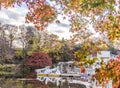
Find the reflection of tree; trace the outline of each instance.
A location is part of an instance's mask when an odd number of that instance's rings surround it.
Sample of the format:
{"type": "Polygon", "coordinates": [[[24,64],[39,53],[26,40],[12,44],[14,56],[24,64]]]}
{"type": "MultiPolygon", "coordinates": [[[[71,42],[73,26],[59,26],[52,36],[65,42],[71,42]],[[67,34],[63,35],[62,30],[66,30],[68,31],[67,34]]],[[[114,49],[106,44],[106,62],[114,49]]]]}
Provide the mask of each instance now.
{"type": "MultiPolygon", "coordinates": [[[[49,88],[49,85],[46,85],[46,84],[35,79],[25,79],[27,80],[23,79],[25,80],[19,79],[20,80],[16,79],[11,79],[13,78],[9,79],[2,78],[1,80],[0,78],[0,84],[2,88],[10,88],[8,87],[15,88],[13,87],[17,88],[17,87],[21,88],[19,87],[24,88],[39,88],[37,87],[44,88],[49,88]]],[[[53,88],[52,86],[51,88],[53,88]]],[[[52,85],[52,84],[51,83],[51,85],[52,85]]]]}

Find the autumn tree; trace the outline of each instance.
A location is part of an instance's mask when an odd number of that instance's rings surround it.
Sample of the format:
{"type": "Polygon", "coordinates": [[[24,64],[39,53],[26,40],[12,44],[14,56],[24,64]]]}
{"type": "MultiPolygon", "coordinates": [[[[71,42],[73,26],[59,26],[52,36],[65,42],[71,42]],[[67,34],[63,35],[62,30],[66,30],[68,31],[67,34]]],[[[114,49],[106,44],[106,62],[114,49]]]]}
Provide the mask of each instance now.
{"type": "Polygon", "coordinates": [[[111,79],[113,83],[112,82],[113,86],[112,88],[118,88],[116,87],[120,86],[119,82],[120,80],[120,55],[118,55],[117,58],[114,58],[109,61],[108,62],[106,65],[104,64],[101,65],[101,68],[96,69],[96,74],[94,75],[96,79],[97,79],[100,84],[104,85],[110,81],[111,79]],[[102,76],[99,76],[100,75],[102,76]]]}
{"type": "Polygon", "coordinates": [[[52,64],[52,59],[48,56],[49,55],[43,52],[33,52],[31,56],[26,57],[21,61],[21,65],[20,63],[17,71],[16,76],[21,77],[29,77],[33,78],[36,77],[35,69],[38,69],[43,68],[47,66],[51,66],[52,64]]]}
{"type": "Polygon", "coordinates": [[[40,52],[34,52],[32,56],[29,57],[31,58],[25,59],[25,61],[27,64],[28,65],[32,68],[35,69],[41,68],[47,66],[51,66],[52,64],[51,59],[46,53],[40,52]]]}
{"type": "Polygon", "coordinates": [[[74,57],[73,59],[71,55],[73,54],[72,51],[71,53],[72,47],[74,43],[71,43],[71,40],[68,40],[63,38],[62,40],[58,40],[54,43],[52,44],[54,45],[52,49],[48,52],[49,55],[52,59],[53,63],[56,63],[60,61],[65,61],[74,60],[74,57]]]}
{"type": "Polygon", "coordinates": [[[27,51],[30,51],[31,47],[32,49],[33,42],[35,35],[35,28],[31,27],[28,27],[23,25],[21,26],[20,26],[18,30],[19,30],[18,37],[17,39],[20,41],[22,48],[22,53],[23,59],[26,55],[27,57],[27,51]]]}
{"type": "Polygon", "coordinates": [[[45,30],[46,31],[42,31],[38,32],[37,37],[38,39],[36,43],[39,51],[42,51],[47,53],[53,50],[55,50],[55,47],[58,43],[59,42],[58,37],[57,35],[50,33],[49,32],[45,30]]]}
{"type": "Polygon", "coordinates": [[[66,61],[73,60],[72,56],[71,58],[70,56],[70,52],[71,48],[70,44],[68,40],[62,39],[61,41],[62,45],[60,49],[60,53],[59,51],[60,55],[60,57],[62,61],[66,61]]]}
{"type": "Polygon", "coordinates": [[[49,24],[47,23],[50,23],[55,19],[56,15],[56,11],[54,7],[49,5],[46,0],[31,0],[33,1],[29,0],[16,0],[10,1],[12,0],[3,1],[5,0],[0,0],[0,10],[3,6],[3,8],[14,7],[15,7],[15,5],[21,6],[23,3],[26,3],[27,8],[29,9],[28,14],[27,12],[25,19],[26,17],[26,21],[27,23],[32,22],[35,26],[37,29],[42,30],[49,24]]]}
{"type": "Polygon", "coordinates": [[[26,54],[26,50],[27,38],[25,30],[26,32],[26,30],[24,25],[23,25],[19,27],[20,32],[18,36],[18,40],[21,42],[22,48],[22,53],[23,59],[25,57],[27,53],[26,54]]]}
{"type": "Polygon", "coordinates": [[[12,62],[12,60],[14,56],[14,49],[13,48],[9,46],[9,41],[6,36],[7,36],[4,29],[2,25],[0,25],[0,63],[7,63],[5,62],[9,63],[7,62],[12,62]]]}
{"type": "Polygon", "coordinates": [[[56,44],[57,40],[58,40],[58,36],[53,34],[50,34],[46,31],[39,31],[35,30],[34,36],[31,38],[31,35],[28,36],[32,39],[30,41],[31,44],[32,42],[31,47],[31,51],[36,52],[42,51],[47,53],[48,52],[53,49],[56,44]]]}
{"type": "Polygon", "coordinates": [[[31,55],[34,51],[35,47],[34,48],[34,43],[36,36],[37,31],[36,30],[35,28],[31,26],[27,26],[26,29],[26,34],[25,38],[26,36],[25,42],[26,40],[25,44],[26,44],[25,50],[26,48],[27,55],[31,55]]]}
{"type": "Polygon", "coordinates": [[[14,48],[13,44],[17,37],[17,30],[18,32],[17,26],[5,24],[4,26],[3,24],[3,30],[5,30],[7,41],[8,39],[9,45],[12,49],[13,48],[14,48]]]}

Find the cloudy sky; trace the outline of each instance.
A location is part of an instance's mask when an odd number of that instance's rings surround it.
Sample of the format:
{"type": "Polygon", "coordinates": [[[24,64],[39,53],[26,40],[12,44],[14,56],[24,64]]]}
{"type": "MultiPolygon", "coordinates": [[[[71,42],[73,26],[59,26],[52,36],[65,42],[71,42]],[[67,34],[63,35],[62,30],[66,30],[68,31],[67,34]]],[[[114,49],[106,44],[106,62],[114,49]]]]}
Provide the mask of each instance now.
{"type": "MultiPolygon", "coordinates": [[[[33,25],[31,24],[25,24],[25,16],[28,11],[28,10],[24,4],[20,7],[19,6],[15,6],[15,8],[11,8],[5,9],[2,8],[0,11],[0,22],[5,24],[9,24],[16,25],[18,25],[16,26],[24,24],[27,25],[33,25]]],[[[64,18],[60,15],[59,14],[57,19],[61,21],[60,22],[62,23],[58,24],[55,22],[54,22],[47,27],[47,30],[52,33],[56,34],[61,38],[59,39],[64,38],[68,38],[66,39],[71,38],[69,37],[73,34],[69,32],[70,26],[69,27],[70,23],[70,21],[69,23],[67,16],[66,19],[62,19],[64,18]]]]}

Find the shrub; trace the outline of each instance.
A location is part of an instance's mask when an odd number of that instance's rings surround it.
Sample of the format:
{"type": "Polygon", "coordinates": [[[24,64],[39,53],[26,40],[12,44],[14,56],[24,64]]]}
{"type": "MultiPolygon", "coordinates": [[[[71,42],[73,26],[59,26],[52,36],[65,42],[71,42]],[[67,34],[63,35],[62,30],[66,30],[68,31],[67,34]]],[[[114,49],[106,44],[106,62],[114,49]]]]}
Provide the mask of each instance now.
{"type": "Polygon", "coordinates": [[[26,64],[32,68],[33,69],[43,68],[43,67],[47,66],[51,66],[52,64],[52,60],[48,55],[48,54],[41,52],[35,52],[31,55],[33,56],[28,57],[30,58],[25,59],[26,64]]]}

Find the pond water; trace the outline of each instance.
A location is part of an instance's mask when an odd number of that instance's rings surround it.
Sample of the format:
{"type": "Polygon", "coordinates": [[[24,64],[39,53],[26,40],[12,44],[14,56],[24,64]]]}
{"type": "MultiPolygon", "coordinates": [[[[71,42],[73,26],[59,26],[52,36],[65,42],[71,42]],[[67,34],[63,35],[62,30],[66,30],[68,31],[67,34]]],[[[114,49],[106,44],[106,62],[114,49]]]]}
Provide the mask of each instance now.
{"type": "Polygon", "coordinates": [[[48,82],[48,84],[45,84],[45,82],[40,82],[39,80],[33,79],[17,79],[7,78],[9,79],[4,78],[0,78],[0,88],[86,88],[84,85],[78,84],[69,83],[65,82],[57,86],[55,83],[48,82]]]}

